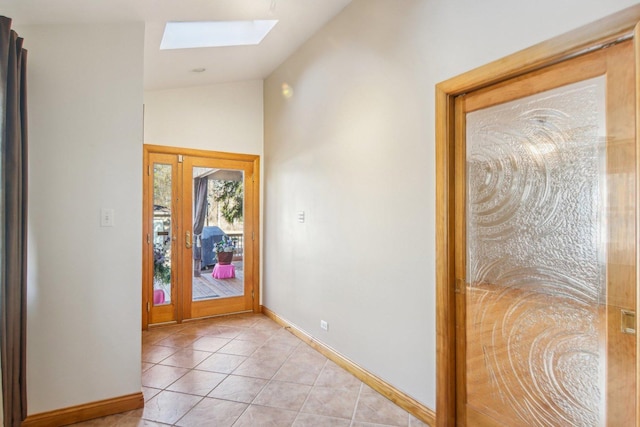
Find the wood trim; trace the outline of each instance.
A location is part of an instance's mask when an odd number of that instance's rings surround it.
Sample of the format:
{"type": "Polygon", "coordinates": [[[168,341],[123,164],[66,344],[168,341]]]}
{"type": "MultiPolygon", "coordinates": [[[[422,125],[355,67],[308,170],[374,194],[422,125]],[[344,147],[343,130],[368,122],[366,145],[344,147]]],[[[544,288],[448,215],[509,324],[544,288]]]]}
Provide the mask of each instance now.
{"type": "Polygon", "coordinates": [[[244,154],[195,149],[165,146],[158,145],[144,144],[144,151],[149,152],[178,155],[180,154],[188,156],[199,157],[214,157],[220,159],[229,160],[252,161],[259,159],[259,155],[244,154]]]}
{"type": "Polygon", "coordinates": [[[143,203],[142,212],[142,231],[141,236],[142,248],[142,280],[141,293],[142,315],[141,324],[142,330],[147,330],[149,323],[149,313],[147,310],[147,304],[149,303],[148,290],[145,284],[151,279],[150,274],[150,262],[148,253],[148,249],[146,245],[147,233],[149,229],[149,222],[150,214],[148,205],[145,201],[149,200],[150,194],[149,184],[150,178],[147,173],[149,165],[149,151],[143,148],[143,162],[142,166],[143,184],[143,190],[142,199],[143,203]]]}
{"type": "Polygon", "coordinates": [[[640,5],[635,5],[604,18],[571,31],[547,41],[538,44],[455,77],[439,83],[438,87],[447,94],[456,95],[479,89],[507,79],[521,75],[565,60],[593,50],[624,38],[631,38],[636,25],[640,20],[640,5]]]}
{"type": "Polygon", "coordinates": [[[606,66],[606,152],[606,185],[605,206],[614,221],[606,221],[606,292],[606,305],[601,308],[607,326],[602,333],[601,338],[606,347],[606,380],[605,384],[607,423],[611,425],[625,425],[636,416],[636,377],[628,374],[635,369],[637,336],[621,333],[621,309],[636,311],[637,278],[636,273],[636,235],[637,201],[628,195],[638,187],[635,182],[623,183],[620,179],[621,175],[638,179],[636,167],[637,148],[636,143],[635,55],[633,41],[628,41],[600,51],[606,66]]]}
{"type": "MultiPolygon", "coordinates": [[[[636,207],[636,239],[640,228],[640,172],[640,155],[636,154],[640,152],[640,139],[639,135],[640,125],[640,108],[637,107],[640,105],[640,41],[640,22],[634,27],[635,72],[635,85],[636,91],[635,95],[636,133],[635,137],[636,155],[636,184],[636,193],[635,197],[636,207]]],[[[635,371],[636,381],[635,399],[636,421],[640,419],[640,393],[638,389],[640,385],[640,339],[638,339],[638,332],[636,332],[636,367],[635,371]]],[[[640,276],[640,250],[636,250],[636,281],[640,276]]],[[[636,288],[636,312],[640,307],[640,291],[636,288]]],[[[636,331],[639,331],[640,321],[639,316],[636,314],[636,331]]]]}
{"type": "Polygon", "coordinates": [[[84,404],[71,407],[27,416],[21,425],[24,427],[44,427],[61,426],[115,414],[142,408],[144,407],[144,397],[142,392],[132,394],[118,397],[84,404]]]}
{"type": "Polygon", "coordinates": [[[294,335],[313,348],[355,376],[363,382],[387,398],[419,419],[431,426],[435,426],[436,417],[433,411],[410,396],[404,393],[378,377],[359,366],[330,347],[314,338],[306,332],[296,326],[266,307],[261,305],[262,313],[282,326],[294,335]]]}
{"type": "MultiPolygon", "coordinates": [[[[184,310],[184,287],[180,288],[178,285],[180,276],[181,266],[183,266],[185,261],[183,256],[183,252],[180,248],[184,243],[184,221],[183,212],[179,208],[179,204],[176,196],[172,201],[172,210],[175,214],[174,222],[177,227],[174,232],[177,240],[173,242],[175,245],[172,250],[175,250],[177,267],[171,279],[172,285],[172,295],[175,295],[175,320],[181,322],[187,315],[184,310]]],[[[183,187],[183,173],[184,163],[176,160],[176,174],[174,183],[172,183],[174,195],[181,195],[181,190],[183,187]]],[[[151,185],[153,189],[153,181],[151,185]]]]}
{"type": "MultiPolygon", "coordinates": [[[[152,152],[144,154],[147,162],[144,168],[144,181],[146,189],[144,208],[145,215],[143,219],[144,232],[146,233],[143,237],[143,271],[144,275],[142,309],[147,318],[146,329],[150,324],[171,322],[179,319],[180,297],[177,286],[178,281],[176,273],[171,275],[171,304],[156,306],[153,302],[153,252],[154,246],[153,237],[154,233],[152,219],[153,213],[154,164],[162,164],[171,168],[171,191],[174,195],[178,194],[180,179],[180,171],[181,163],[178,163],[176,155],[152,152]],[[148,234],[150,241],[145,240],[148,234]]],[[[171,206],[172,217],[171,222],[173,237],[181,238],[176,231],[181,221],[181,213],[177,208],[176,199],[172,197],[171,206]]],[[[181,265],[178,248],[179,241],[171,241],[172,249],[172,267],[181,265]]]]}
{"type": "Polygon", "coordinates": [[[466,256],[466,141],[466,117],[464,113],[466,109],[467,96],[456,97],[453,119],[454,127],[454,151],[452,159],[454,172],[453,186],[451,195],[454,205],[450,210],[453,227],[453,235],[452,248],[453,264],[452,268],[455,281],[454,290],[455,306],[455,339],[456,343],[454,364],[456,392],[456,420],[461,425],[466,426],[467,422],[464,402],[466,394],[466,370],[458,360],[467,360],[466,343],[467,334],[466,327],[466,285],[467,281],[466,256]]]}
{"type": "Polygon", "coordinates": [[[261,313],[261,279],[260,272],[261,240],[260,229],[261,231],[260,214],[261,181],[260,178],[261,173],[260,168],[260,158],[256,157],[254,160],[253,169],[253,179],[254,183],[253,187],[253,205],[254,209],[253,213],[254,235],[254,239],[252,240],[254,257],[253,258],[253,286],[253,309],[254,313],[261,313]]]}
{"type": "Polygon", "coordinates": [[[440,88],[436,88],[436,254],[436,347],[437,351],[436,366],[436,413],[441,415],[436,419],[438,426],[445,426],[448,420],[454,420],[456,412],[455,361],[456,337],[455,324],[454,261],[454,220],[453,216],[454,186],[453,164],[454,158],[454,120],[454,98],[440,88]]]}
{"type": "MultiPolygon", "coordinates": [[[[456,337],[455,322],[456,316],[455,303],[454,238],[454,222],[455,176],[454,171],[455,123],[454,104],[456,96],[486,87],[561,62],[626,38],[634,38],[636,50],[636,104],[638,104],[638,89],[640,85],[640,47],[637,41],[640,34],[640,5],[635,5],[597,21],[442,82],[436,85],[436,301],[436,364],[437,368],[436,381],[437,398],[436,405],[436,426],[455,425],[456,415],[456,358],[455,349],[456,337]]],[[[636,384],[640,384],[640,358],[636,358],[636,384]]],[[[640,410],[640,393],[636,391],[636,411],[640,410]]],[[[640,200],[640,180],[638,180],[636,200],[640,200]]],[[[637,273],[640,278],[640,253],[638,253],[637,273]]],[[[636,110],[638,129],[640,129],[640,113],[636,110]]],[[[637,292],[637,307],[640,307],[640,292],[637,292]]],[[[636,340],[637,350],[640,355],[640,340],[636,340]]],[[[640,230],[640,215],[636,222],[640,230]]],[[[640,159],[636,160],[640,169],[640,159]]]]}
{"type": "Polygon", "coordinates": [[[524,75],[495,84],[480,90],[476,90],[464,96],[465,100],[465,114],[515,100],[524,92],[530,95],[547,91],[573,83],[576,78],[583,80],[604,75],[607,69],[606,61],[601,60],[607,49],[601,49],[575,58],[570,61],[564,61],[524,75]],[[544,85],[540,85],[541,76],[547,76],[544,85]]]}
{"type": "MultiPolygon", "coordinates": [[[[248,203],[254,200],[255,185],[252,181],[254,161],[221,159],[215,157],[191,156],[185,155],[182,165],[183,171],[182,193],[182,201],[181,205],[183,222],[182,230],[191,230],[191,225],[187,219],[193,217],[193,209],[194,203],[192,189],[193,183],[189,176],[193,167],[198,167],[228,169],[243,171],[245,209],[244,234],[246,243],[243,261],[246,265],[243,285],[247,285],[242,295],[220,299],[197,301],[192,300],[192,286],[183,286],[182,303],[183,311],[188,318],[202,318],[216,315],[253,310],[252,292],[255,286],[255,264],[254,260],[256,253],[251,237],[257,229],[254,219],[253,212],[258,207],[248,203]]],[[[179,277],[183,278],[180,283],[191,283],[193,271],[191,259],[191,250],[186,251],[181,244],[180,250],[183,256],[189,260],[181,263],[179,277]]]]}
{"type": "MultiPolygon", "coordinates": [[[[232,153],[147,144],[143,144],[143,200],[151,195],[153,184],[147,174],[150,154],[182,155],[192,157],[214,158],[223,161],[239,161],[245,163],[252,163],[253,169],[253,210],[252,214],[253,230],[248,230],[248,234],[254,233],[255,239],[245,241],[246,246],[251,241],[253,253],[252,271],[253,277],[253,297],[252,308],[255,313],[260,312],[260,264],[261,260],[260,219],[260,200],[261,196],[260,165],[260,155],[232,153]]],[[[150,263],[147,259],[149,255],[147,248],[143,244],[143,250],[142,315],[142,329],[148,329],[150,325],[147,311],[147,303],[151,297],[145,288],[145,284],[151,279],[152,269],[144,267],[150,263]]],[[[149,229],[149,207],[144,203],[143,210],[143,227],[142,240],[146,240],[146,234],[149,229]]],[[[189,313],[184,313],[183,307],[184,295],[178,295],[175,299],[177,306],[177,317],[182,320],[189,313]]],[[[177,180],[182,178],[182,163],[178,163],[177,180]]],[[[176,183],[178,188],[182,188],[184,184],[180,181],[176,183]]],[[[182,260],[178,260],[178,264],[182,264],[182,260]]],[[[225,315],[234,313],[221,313],[225,315]]],[[[179,211],[178,215],[183,214],[179,211]]]]}

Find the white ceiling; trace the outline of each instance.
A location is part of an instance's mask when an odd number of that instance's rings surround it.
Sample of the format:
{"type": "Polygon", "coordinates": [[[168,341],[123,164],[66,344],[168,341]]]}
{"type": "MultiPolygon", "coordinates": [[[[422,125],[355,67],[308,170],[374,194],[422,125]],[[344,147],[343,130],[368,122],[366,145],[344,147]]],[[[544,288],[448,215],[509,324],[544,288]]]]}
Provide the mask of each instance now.
{"type": "MultiPolygon", "coordinates": [[[[212,84],[223,82],[262,79],[266,77],[301,45],[352,1],[350,0],[0,0],[0,14],[14,19],[18,25],[41,24],[88,23],[107,23],[141,21],[145,22],[144,80],[146,89],[159,89],[212,84]],[[172,21],[246,20],[253,19],[279,19],[278,23],[259,46],[204,48],[160,51],[159,48],[165,22],[172,21]],[[190,71],[199,68],[206,68],[206,72],[198,73],[190,71]]],[[[28,49],[28,39],[24,42],[28,49]]]]}

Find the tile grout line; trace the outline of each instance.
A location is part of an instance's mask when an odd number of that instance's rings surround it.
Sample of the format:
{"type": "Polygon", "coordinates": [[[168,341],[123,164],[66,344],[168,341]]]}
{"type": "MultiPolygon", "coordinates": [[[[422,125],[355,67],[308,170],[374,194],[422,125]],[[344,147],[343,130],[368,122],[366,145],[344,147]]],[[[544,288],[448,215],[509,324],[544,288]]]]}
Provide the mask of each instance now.
{"type": "Polygon", "coordinates": [[[351,420],[350,426],[353,426],[355,419],[356,414],[362,393],[363,387],[364,387],[364,383],[361,382],[360,387],[360,389],[358,393],[358,398],[356,399],[356,403],[354,407],[352,415],[351,420]]]}
{"type": "MultiPolygon", "coordinates": [[[[302,409],[309,398],[311,391],[315,385],[321,373],[324,369],[327,363],[327,360],[325,360],[323,367],[312,385],[306,384],[301,384],[290,381],[283,381],[275,379],[278,374],[283,370],[287,362],[292,358],[294,354],[304,343],[298,339],[296,339],[296,344],[290,352],[279,368],[271,377],[254,398],[250,405],[260,406],[268,408],[272,408],[269,406],[254,404],[255,401],[268,385],[274,382],[288,383],[293,384],[309,386],[310,390],[305,397],[305,399],[300,408],[294,411],[294,410],[283,408],[276,408],[279,409],[295,412],[296,414],[293,420],[292,425],[294,424],[301,414],[303,414],[302,409]]],[[[265,344],[275,336],[279,331],[286,331],[287,328],[282,328],[282,327],[269,338],[265,344]]]]}
{"type": "MultiPolygon", "coordinates": [[[[143,386],[152,390],[159,390],[150,400],[165,392],[170,392],[185,396],[190,396],[197,399],[172,425],[177,426],[202,403],[207,399],[237,403],[245,405],[244,409],[236,416],[231,425],[236,426],[252,407],[276,409],[295,413],[292,420],[288,425],[292,425],[301,420],[300,416],[325,417],[344,420],[351,427],[357,426],[356,417],[361,406],[365,387],[364,383],[360,381],[350,420],[346,418],[337,417],[324,413],[303,412],[303,408],[309,402],[311,394],[316,387],[320,387],[319,383],[321,376],[329,370],[330,360],[324,356],[324,362],[315,366],[321,366],[312,383],[295,381],[296,374],[284,375],[285,380],[275,379],[279,374],[287,372],[286,365],[297,355],[301,356],[300,361],[305,362],[305,343],[295,336],[294,346],[283,334],[287,330],[282,327],[274,328],[260,327],[263,323],[257,317],[253,319],[247,318],[240,322],[232,322],[231,324],[203,323],[190,330],[186,327],[170,332],[164,337],[150,340],[151,342],[143,343],[143,347],[163,347],[175,350],[157,362],[142,361],[147,367],[143,373],[158,366],[180,369],[186,369],[184,373],[163,388],[143,386]],[[268,386],[277,383],[288,383],[305,386],[309,388],[302,403],[297,410],[255,403],[268,386]],[[232,399],[233,395],[229,395],[225,398],[214,397],[209,395],[231,377],[241,377],[264,381],[255,393],[251,392],[248,396],[250,401],[244,402],[232,399]],[[192,372],[205,372],[221,375],[222,379],[204,395],[168,389],[192,372]],[[261,349],[265,350],[268,357],[281,357],[280,353],[284,350],[287,354],[278,368],[267,378],[251,376],[251,369],[246,369],[244,374],[235,374],[239,367],[258,353],[261,349]],[[243,362],[226,372],[210,371],[197,368],[215,355],[238,356],[244,358],[243,362]],[[190,348],[195,352],[210,353],[206,358],[198,362],[195,366],[188,368],[182,366],[168,365],[162,364],[168,359],[190,348]],[[211,337],[227,341],[214,351],[192,349],[191,344],[205,337],[211,337]],[[207,331],[214,333],[221,333],[215,328],[233,328],[237,332],[233,338],[229,336],[208,335],[207,331]],[[238,342],[238,350],[232,350],[243,354],[226,353],[222,352],[224,348],[238,342]],[[181,341],[178,335],[193,336],[197,337],[185,346],[187,340],[181,341]],[[174,336],[182,345],[175,347],[175,342],[169,339],[174,336]],[[242,335],[256,330],[254,336],[242,335]],[[162,340],[168,340],[165,344],[160,344],[162,340]],[[235,323],[245,323],[239,326],[235,323]]],[[[410,427],[412,418],[410,413],[406,413],[405,426],[410,427]]],[[[148,421],[164,423],[144,418],[144,411],[139,415],[130,415],[148,421]]],[[[209,379],[202,383],[204,389],[208,389],[209,379]]],[[[182,387],[195,392],[200,389],[187,387],[182,387]]],[[[327,388],[337,384],[326,384],[327,388]]],[[[317,350],[310,348],[316,353],[320,354],[317,350]]],[[[384,424],[380,424],[381,427],[389,427],[384,424]]],[[[304,381],[309,381],[306,375],[304,381]]],[[[287,398],[285,402],[292,400],[287,398]]]]}
{"type": "MultiPolygon", "coordinates": [[[[172,392],[191,396],[200,397],[200,399],[177,420],[170,425],[174,426],[188,414],[200,403],[206,398],[207,398],[209,393],[225,380],[231,374],[227,373],[219,373],[225,375],[224,379],[214,387],[204,396],[170,390],[168,390],[169,387],[178,381],[189,373],[195,371],[197,366],[198,366],[215,354],[222,348],[236,338],[231,338],[229,341],[212,353],[206,358],[201,361],[192,368],[183,368],[188,370],[181,376],[160,390],[162,390],[154,396],[154,398],[163,392],[172,392]]],[[[153,365],[156,366],[162,362],[185,348],[186,347],[178,347],[176,351],[153,365]]],[[[159,341],[161,341],[173,335],[180,333],[181,330],[175,331],[159,341]]],[[[192,343],[208,335],[206,333],[203,335],[198,335],[200,338],[195,339],[192,343]]],[[[154,422],[158,421],[146,419],[143,415],[142,419],[154,422]]],[[[243,329],[249,330],[252,325],[248,327],[243,327],[243,329]]],[[[166,346],[172,348],[177,348],[172,346],[166,346]]],[[[169,365],[160,365],[162,366],[171,366],[169,365]]],[[[208,373],[212,371],[204,371],[208,373]]],[[[154,343],[149,345],[155,345],[154,343]]],[[[182,368],[181,366],[176,368],[182,368]]]]}
{"type": "Polygon", "coordinates": [[[206,396],[202,397],[203,396],[199,396],[202,398],[197,402],[184,414],[177,420],[173,423],[170,425],[174,426],[178,426],[178,423],[188,414],[199,404],[206,398],[206,396]]]}
{"type": "MultiPolygon", "coordinates": [[[[234,421],[231,425],[231,427],[233,427],[242,417],[249,409],[257,397],[264,389],[269,382],[266,382],[255,395],[247,405],[245,409],[242,412],[234,421]]],[[[263,347],[266,342],[265,342],[255,349],[251,354],[251,355],[255,354],[258,350],[259,349],[263,347]]],[[[238,367],[242,365],[243,364],[241,364],[232,371],[233,373],[238,367]]],[[[247,359],[250,357],[248,355],[247,359]]],[[[252,378],[254,377],[249,377],[252,378]]]]}
{"type": "MultiPolygon", "coordinates": [[[[253,405],[255,401],[258,397],[273,380],[273,379],[284,366],[285,364],[291,357],[295,351],[295,348],[287,357],[280,367],[271,377],[260,389],[253,398],[242,413],[234,422],[232,426],[236,424],[240,419],[249,409],[253,405]]],[[[259,349],[264,347],[273,337],[273,336],[279,332],[274,332],[266,341],[255,350],[252,354],[255,354],[259,349]]],[[[285,328],[280,328],[276,330],[279,331],[285,328]]],[[[262,405],[256,405],[254,406],[264,406],[262,405]]],[[[298,343],[296,349],[299,345],[298,343]]]]}
{"type": "Polygon", "coordinates": [[[311,384],[311,388],[299,410],[294,421],[295,425],[295,421],[299,418],[300,414],[303,414],[302,410],[306,404],[309,399],[311,392],[316,385],[318,381],[318,380],[324,371],[328,363],[328,359],[325,361],[323,366],[319,373],[316,377],[312,385],[311,384]]]}
{"type": "MultiPolygon", "coordinates": [[[[265,388],[269,384],[270,380],[262,386],[251,400],[247,405],[240,415],[235,419],[231,426],[235,425],[249,409],[253,404],[255,400],[265,388]]],[[[273,335],[278,332],[274,332],[271,337],[264,342],[251,352],[249,356],[246,356],[245,362],[253,355],[269,341],[273,336],[273,335]]],[[[243,364],[240,364],[235,368],[231,371],[233,372],[228,375],[232,375],[235,370],[239,368],[243,364]]],[[[258,322],[254,322],[253,326],[254,325],[258,322]]],[[[250,378],[255,378],[253,377],[247,377],[250,378]]],[[[217,388],[217,386],[213,389],[217,388]]],[[[238,340],[241,341],[243,340],[238,340]]],[[[238,376],[240,375],[235,375],[238,376]]]]}
{"type": "MultiPolygon", "coordinates": [[[[176,426],[179,421],[201,402],[204,400],[204,397],[202,396],[179,392],[174,392],[177,393],[195,396],[200,397],[200,399],[180,417],[174,422],[169,425],[173,425],[171,426],[176,426]]],[[[181,376],[163,388],[155,397],[157,397],[160,393],[165,392],[172,392],[172,390],[168,390],[169,387],[194,370],[195,366],[194,368],[187,368],[188,370],[181,376]]],[[[160,361],[155,365],[159,365],[163,361],[174,355],[182,349],[186,348],[181,346],[178,350],[160,361]]],[[[163,339],[165,339],[178,333],[179,333],[179,330],[175,331],[168,336],[163,339]]],[[[205,360],[212,356],[215,353],[211,353],[207,358],[195,365],[197,366],[205,360]]],[[[159,422],[154,420],[149,420],[144,417],[144,411],[142,419],[154,422],[159,422]]],[[[166,364],[161,366],[167,366],[166,364]]],[[[193,342],[198,341],[194,340],[193,342]]]]}

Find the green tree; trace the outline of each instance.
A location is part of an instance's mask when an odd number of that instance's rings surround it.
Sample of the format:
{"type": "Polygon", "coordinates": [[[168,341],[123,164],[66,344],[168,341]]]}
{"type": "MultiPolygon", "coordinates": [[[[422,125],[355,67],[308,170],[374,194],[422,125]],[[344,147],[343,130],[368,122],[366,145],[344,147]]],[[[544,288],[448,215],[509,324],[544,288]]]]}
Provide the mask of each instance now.
{"type": "Polygon", "coordinates": [[[171,165],[159,164],[154,164],[153,177],[154,197],[153,204],[171,209],[172,205],[171,203],[172,177],[171,173],[172,171],[171,165]]]}
{"type": "Polygon", "coordinates": [[[213,186],[214,200],[220,204],[220,210],[221,214],[226,221],[231,224],[235,222],[243,219],[243,185],[241,181],[229,181],[213,180],[213,186]]]}

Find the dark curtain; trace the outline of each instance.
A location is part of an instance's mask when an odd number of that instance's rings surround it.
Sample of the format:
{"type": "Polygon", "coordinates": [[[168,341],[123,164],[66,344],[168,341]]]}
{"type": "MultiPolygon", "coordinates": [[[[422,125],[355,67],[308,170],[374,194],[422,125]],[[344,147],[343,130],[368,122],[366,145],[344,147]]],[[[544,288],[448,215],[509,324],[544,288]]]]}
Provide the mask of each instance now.
{"type": "Polygon", "coordinates": [[[3,413],[5,426],[19,426],[26,417],[27,412],[26,391],[26,311],[27,183],[26,52],[22,47],[23,41],[11,28],[11,18],[0,17],[0,110],[1,165],[2,193],[0,200],[2,207],[1,247],[0,332],[0,349],[2,372],[3,413]]]}
{"type": "Polygon", "coordinates": [[[207,209],[207,199],[208,179],[206,178],[194,178],[194,190],[195,195],[194,208],[194,214],[193,233],[195,245],[193,245],[193,259],[198,260],[202,260],[201,249],[202,246],[201,241],[201,235],[203,230],[207,209]]]}

